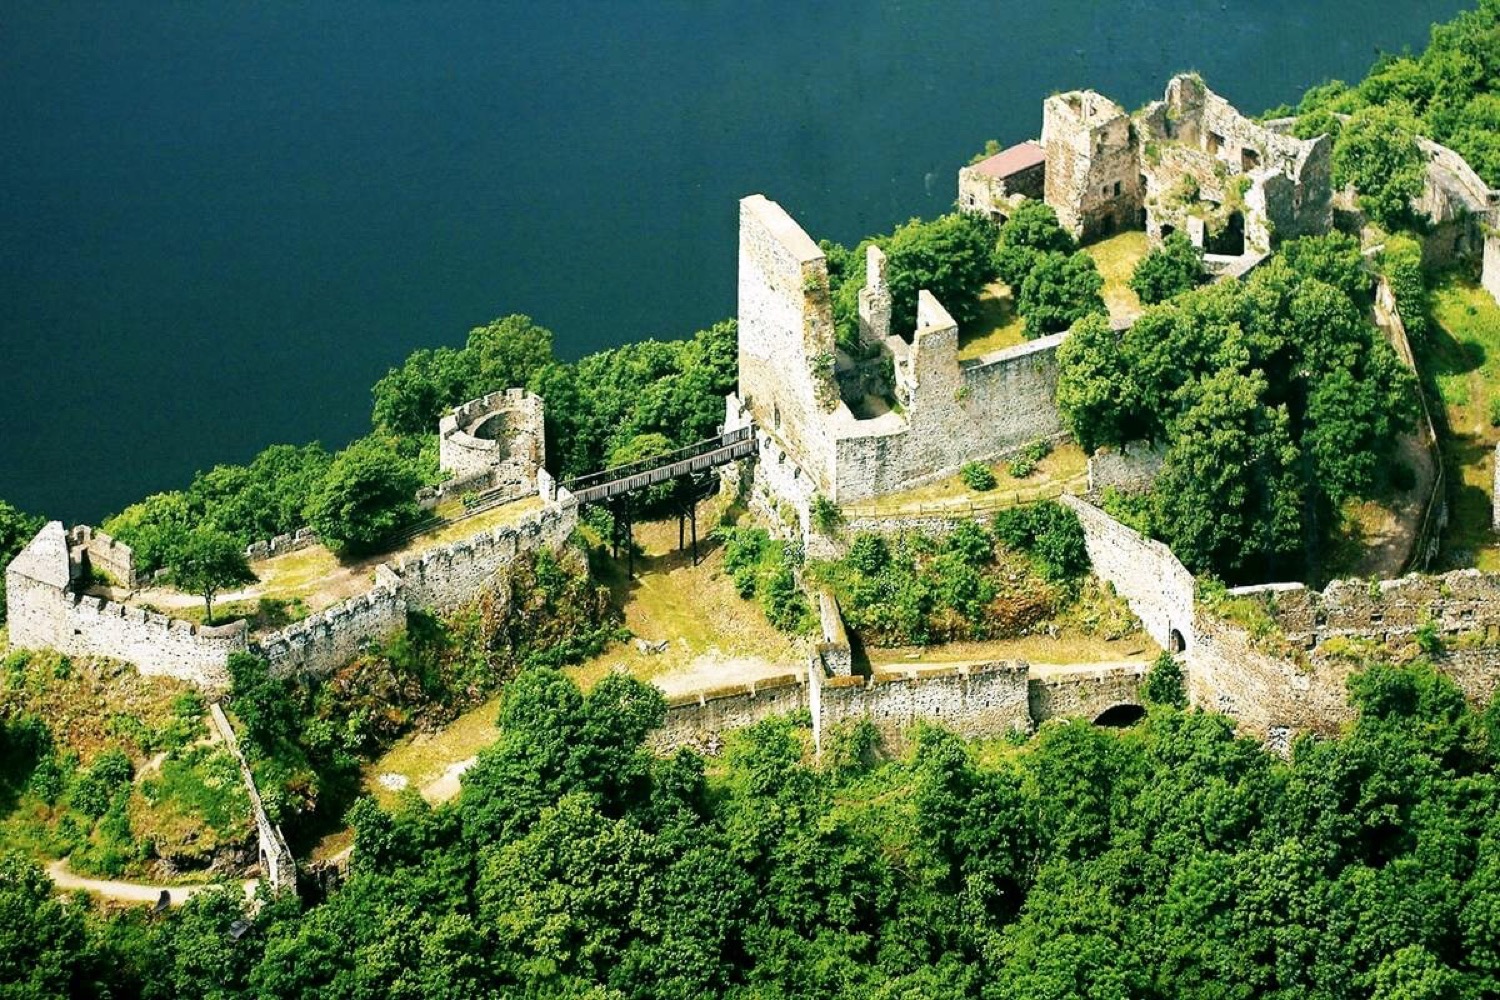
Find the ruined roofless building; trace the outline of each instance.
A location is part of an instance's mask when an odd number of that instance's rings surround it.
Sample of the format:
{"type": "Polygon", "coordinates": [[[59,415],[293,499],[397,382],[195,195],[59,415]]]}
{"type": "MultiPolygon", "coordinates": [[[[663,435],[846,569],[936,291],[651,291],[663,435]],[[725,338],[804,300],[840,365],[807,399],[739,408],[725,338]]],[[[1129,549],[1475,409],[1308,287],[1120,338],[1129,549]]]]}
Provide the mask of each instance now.
{"type": "Polygon", "coordinates": [[[873,246],[866,257],[867,284],[860,297],[861,336],[873,356],[863,360],[848,357],[837,348],[826,259],[816,244],[781,206],[759,194],[740,201],[738,392],[727,401],[726,431],[753,424],[757,431],[756,487],[777,506],[794,508],[806,535],[810,504],[816,495],[838,503],[868,499],[953,474],[967,461],[996,458],[1036,440],[1061,434],[1061,422],[1054,401],[1057,371],[1054,352],[1063,334],[1041,338],[976,359],[959,360],[958,326],[936,297],[920,291],[914,329],[892,331],[891,293],[885,279],[885,256],[873,246]]]}
{"type": "MultiPolygon", "coordinates": [[[[1043,103],[1044,200],[1054,209],[1063,227],[1085,241],[1126,229],[1145,229],[1155,240],[1180,230],[1209,252],[1229,256],[1270,252],[1281,240],[1327,232],[1331,223],[1331,141],[1326,135],[1304,141],[1246,118],[1193,74],[1174,76],[1161,99],[1131,115],[1110,99],[1088,89],[1053,95],[1043,103]]],[[[960,172],[960,209],[980,210],[963,203],[963,171],[960,172]]]]}

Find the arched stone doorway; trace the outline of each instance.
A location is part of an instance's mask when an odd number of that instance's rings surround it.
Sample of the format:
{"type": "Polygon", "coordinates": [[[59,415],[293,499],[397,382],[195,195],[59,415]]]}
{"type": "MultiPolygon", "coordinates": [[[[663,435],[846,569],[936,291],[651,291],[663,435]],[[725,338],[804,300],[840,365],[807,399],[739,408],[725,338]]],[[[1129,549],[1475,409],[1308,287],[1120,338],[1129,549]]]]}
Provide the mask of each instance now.
{"type": "Polygon", "coordinates": [[[1186,645],[1184,636],[1178,629],[1174,628],[1170,630],[1168,640],[1168,652],[1175,654],[1183,654],[1186,650],[1186,645]]]}
{"type": "Polygon", "coordinates": [[[1138,704],[1130,703],[1122,703],[1113,706],[1096,716],[1093,721],[1094,725],[1109,728],[1126,728],[1140,721],[1146,714],[1144,707],[1138,704]]]}

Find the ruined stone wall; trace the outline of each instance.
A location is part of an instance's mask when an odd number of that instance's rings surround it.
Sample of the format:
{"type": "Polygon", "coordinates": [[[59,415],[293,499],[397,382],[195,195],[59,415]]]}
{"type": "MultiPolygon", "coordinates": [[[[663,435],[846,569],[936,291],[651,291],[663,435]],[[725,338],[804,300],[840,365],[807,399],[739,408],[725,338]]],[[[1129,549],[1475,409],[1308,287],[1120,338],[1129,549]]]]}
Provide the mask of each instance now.
{"type": "Polygon", "coordinates": [[[1142,705],[1140,688],[1148,668],[1143,664],[1103,666],[1091,669],[1073,669],[1031,677],[1028,686],[1029,716],[1038,723],[1055,718],[1073,718],[1096,719],[1109,710],[1124,705],[1142,705]]]}
{"type": "Polygon", "coordinates": [[[1191,574],[1163,543],[1143,536],[1091,504],[1070,495],[1065,495],[1059,500],[1079,516],[1094,574],[1111,584],[1140,620],[1147,633],[1166,650],[1193,650],[1194,581],[1191,574]]]}
{"type": "Polygon", "coordinates": [[[1045,195],[1046,166],[1044,162],[1001,177],[995,177],[971,165],[960,168],[958,176],[958,207],[964,212],[981,215],[997,223],[1003,222],[1023,199],[1042,199],[1045,195]]]}
{"type": "Polygon", "coordinates": [[[439,426],[440,468],[452,477],[438,487],[432,500],[472,491],[496,490],[513,498],[528,495],[535,487],[536,476],[545,459],[545,433],[544,404],[540,397],[523,389],[512,388],[461,404],[443,417],[439,426]]]}
{"type": "Polygon", "coordinates": [[[387,638],[405,626],[408,604],[396,587],[388,585],[375,588],[262,637],[258,644],[259,652],[268,662],[274,676],[323,675],[346,663],[367,648],[371,642],[387,638]]]}
{"type": "Polygon", "coordinates": [[[1013,731],[1030,732],[1033,721],[1028,713],[1027,664],[1020,662],[1000,662],[907,672],[880,672],[869,678],[857,676],[827,678],[820,683],[818,725],[825,733],[829,726],[858,719],[869,719],[887,741],[895,745],[909,728],[920,720],[936,724],[968,738],[1000,735],[1013,731]]]}
{"type": "Polygon", "coordinates": [[[6,569],[9,642],[13,648],[52,648],[69,655],[109,657],[134,663],[143,674],[170,676],[207,687],[223,687],[229,682],[224,667],[230,653],[248,648],[244,621],[213,628],[74,592],[66,534],[59,521],[46,524],[6,569]]]}
{"type": "Polygon", "coordinates": [[[1131,120],[1120,106],[1095,92],[1086,90],[1054,95],[1044,102],[1042,140],[1045,151],[1045,201],[1054,208],[1063,227],[1084,240],[1135,225],[1142,203],[1138,159],[1132,139],[1131,120]]]}
{"type": "Polygon", "coordinates": [[[824,493],[833,492],[833,450],[826,418],[840,404],[834,379],[835,341],[826,260],[816,244],[779,205],[758,194],[740,202],[738,312],[738,398],[749,408],[758,426],[782,444],[824,493]]]}
{"type": "Polygon", "coordinates": [[[1187,683],[1190,700],[1193,705],[1231,717],[1242,732],[1261,738],[1280,748],[1297,732],[1333,733],[1353,716],[1347,702],[1346,681],[1353,668],[1350,661],[1331,659],[1309,668],[1300,666],[1281,652],[1256,643],[1245,628],[1199,609],[1194,624],[1194,643],[1188,656],[1187,683]]]}
{"type": "Polygon", "coordinates": [[[88,525],[79,524],[67,531],[70,562],[76,566],[75,578],[90,570],[104,572],[117,586],[132,589],[138,584],[131,547],[88,525]]]}
{"type": "Polygon", "coordinates": [[[1000,735],[1013,730],[1028,731],[1033,727],[1028,712],[1027,665],[1023,663],[994,663],[941,669],[879,674],[873,677],[847,676],[819,678],[807,673],[792,674],[670,698],[666,722],[647,739],[656,752],[668,752],[685,745],[716,752],[727,732],[775,716],[800,711],[813,712],[815,732],[823,733],[831,726],[859,719],[869,719],[889,742],[897,743],[908,728],[920,720],[935,723],[967,737],[1000,735]]]}
{"type": "Polygon", "coordinates": [[[278,826],[272,823],[265,809],[248,762],[244,756],[232,727],[219,703],[210,704],[210,720],[238,764],[251,806],[252,815],[256,827],[262,876],[273,893],[291,892],[295,894],[297,887],[297,871],[294,857],[278,826]]]}
{"type": "Polygon", "coordinates": [[[1144,441],[1128,442],[1118,449],[1101,448],[1088,458],[1088,492],[1092,496],[1111,488],[1126,492],[1144,492],[1151,488],[1162,467],[1165,454],[1164,446],[1151,444],[1144,441]]]}
{"type": "Polygon", "coordinates": [[[954,474],[965,462],[992,460],[1038,440],[1054,440],[1064,431],[1055,400],[1058,371],[1056,349],[1067,334],[1042,337],[972,362],[958,362],[956,337],[929,335],[914,347],[912,366],[917,378],[906,408],[904,428],[864,432],[857,426],[840,428],[837,440],[837,500],[848,502],[874,497],[954,474]]]}
{"type": "Polygon", "coordinates": [[[1482,264],[1482,286],[1500,305],[1500,211],[1491,215],[1490,220],[1483,229],[1484,237],[1482,264]]]}
{"type": "Polygon", "coordinates": [[[669,753],[680,747],[690,747],[709,752],[717,752],[725,733],[731,730],[745,727],[773,716],[806,710],[810,702],[804,674],[787,674],[751,683],[707,690],[669,699],[665,723],[647,737],[647,746],[659,753],[669,753]]]}
{"type": "Polygon", "coordinates": [[[829,676],[850,676],[853,670],[851,645],[846,631],[837,597],[830,588],[825,586],[818,591],[818,601],[821,637],[818,652],[822,666],[829,676]]]}
{"type": "Polygon", "coordinates": [[[326,674],[347,662],[374,641],[386,639],[404,627],[408,610],[417,609],[447,614],[497,584],[498,574],[523,553],[561,548],[577,525],[577,504],[551,506],[512,525],[504,526],[430,550],[424,554],[377,566],[374,588],[263,637],[257,646],[275,674],[326,674]]]}

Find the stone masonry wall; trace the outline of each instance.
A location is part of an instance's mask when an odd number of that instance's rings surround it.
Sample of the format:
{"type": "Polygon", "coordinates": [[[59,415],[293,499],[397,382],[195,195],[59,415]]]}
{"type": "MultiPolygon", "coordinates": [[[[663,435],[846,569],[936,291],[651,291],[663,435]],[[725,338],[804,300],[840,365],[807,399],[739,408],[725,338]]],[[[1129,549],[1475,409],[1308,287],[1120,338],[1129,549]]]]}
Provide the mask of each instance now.
{"type": "Polygon", "coordinates": [[[1123,705],[1141,705],[1140,689],[1147,670],[1144,663],[1126,666],[1115,665],[1086,670],[1072,670],[1033,677],[1029,680],[1028,699],[1030,717],[1038,723],[1054,718],[1080,718],[1095,719],[1110,709],[1123,705]]]}
{"type": "Polygon", "coordinates": [[[1027,665],[1023,663],[994,663],[943,669],[880,674],[874,677],[847,676],[823,678],[813,673],[788,674],[747,684],[690,694],[670,700],[666,722],[647,739],[656,752],[669,752],[684,745],[715,751],[727,731],[753,724],[770,717],[798,711],[813,711],[815,732],[822,733],[830,726],[862,718],[870,720],[887,740],[898,742],[907,728],[919,721],[930,721],[969,737],[1002,734],[1012,730],[1029,731],[1033,726],[1028,712],[1027,665]]]}
{"type": "Polygon", "coordinates": [[[562,547],[577,525],[577,504],[552,505],[518,522],[445,545],[418,556],[377,566],[375,588],[261,638],[259,649],[277,675],[301,673],[324,674],[344,664],[374,640],[387,638],[405,625],[407,610],[421,609],[445,614],[473,599],[498,580],[498,573],[523,553],[562,547]]]}
{"type": "Polygon", "coordinates": [[[1056,334],[992,354],[976,362],[959,363],[956,338],[923,338],[913,353],[918,379],[906,409],[906,422],[892,432],[858,433],[858,429],[840,432],[837,441],[837,500],[846,503],[901,490],[916,484],[954,474],[965,462],[991,460],[1041,439],[1053,439],[1064,431],[1055,400],[1058,371],[1055,351],[1067,334],[1056,334]]]}
{"type": "Polygon", "coordinates": [[[835,342],[826,259],[815,243],[779,205],[758,194],[741,200],[738,275],[738,398],[752,412],[757,426],[779,440],[824,494],[833,490],[833,451],[826,419],[839,403],[833,374],[835,342]]]}
{"type": "Polygon", "coordinates": [[[295,859],[278,826],[272,823],[265,809],[248,763],[241,750],[233,729],[219,704],[214,702],[210,707],[211,722],[238,763],[251,806],[252,814],[256,827],[262,876],[274,893],[296,892],[297,878],[295,859]]]}
{"type": "Polygon", "coordinates": [[[1153,446],[1143,441],[1128,442],[1119,449],[1099,449],[1088,460],[1088,491],[1091,496],[1112,488],[1125,492],[1144,492],[1151,488],[1163,465],[1165,448],[1159,445],[1153,446]]]}
{"type": "Polygon", "coordinates": [[[95,597],[77,594],[73,589],[67,536],[59,521],[45,525],[6,569],[9,642],[15,648],[52,648],[69,655],[110,657],[134,663],[143,674],[170,676],[212,688],[228,685],[224,666],[230,653],[247,648],[245,622],[210,628],[95,597]]]}
{"type": "Polygon", "coordinates": [[[471,491],[496,490],[507,496],[518,497],[530,494],[545,458],[545,429],[543,399],[523,389],[512,388],[463,403],[442,417],[439,426],[440,468],[452,476],[435,490],[434,500],[471,491]]]}
{"type": "Polygon", "coordinates": [[[1490,221],[1484,230],[1484,243],[1482,263],[1482,286],[1500,305],[1500,217],[1500,213],[1492,213],[1490,221]]]}
{"type": "Polygon", "coordinates": [[[91,526],[79,524],[67,532],[70,561],[76,563],[79,572],[89,569],[107,574],[116,585],[129,589],[134,588],[137,582],[132,548],[91,526]]]}
{"type": "Polygon", "coordinates": [[[1065,495],[1059,500],[1078,515],[1095,575],[1113,585],[1139,619],[1149,635],[1166,650],[1193,650],[1194,581],[1191,574],[1164,544],[1144,536],[1120,523],[1098,508],[1073,496],[1065,495]]]}

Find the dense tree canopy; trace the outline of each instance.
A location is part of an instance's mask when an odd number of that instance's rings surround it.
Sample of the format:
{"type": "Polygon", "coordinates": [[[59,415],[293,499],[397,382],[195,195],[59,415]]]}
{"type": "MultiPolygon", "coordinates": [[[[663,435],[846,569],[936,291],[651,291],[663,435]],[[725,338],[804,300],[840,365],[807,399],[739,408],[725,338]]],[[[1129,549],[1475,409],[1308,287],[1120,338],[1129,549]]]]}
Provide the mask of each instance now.
{"type": "MultiPolygon", "coordinates": [[[[1350,114],[1369,107],[1399,108],[1414,117],[1417,132],[1457,150],[1491,187],[1500,186],[1500,1],[1479,0],[1475,9],[1464,11],[1450,22],[1434,25],[1428,47],[1418,55],[1383,54],[1365,79],[1353,88],[1337,80],[1309,89],[1299,105],[1297,132],[1304,137],[1341,130],[1335,113],[1350,114]]],[[[1381,144],[1371,136],[1370,151],[1379,157],[1381,144]]],[[[1410,129],[1409,123],[1400,122],[1403,131],[1410,129]]]]}
{"type": "Polygon", "coordinates": [[[1130,280],[1130,286],[1145,304],[1159,303],[1191,289],[1201,282],[1203,275],[1203,250],[1192,243],[1184,233],[1174,232],[1147,253],[1137,265],[1130,280]]]}
{"type": "Polygon", "coordinates": [[[1143,725],[1121,734],[1079,722],[1046,724],[1025,746],[965,743],[933,727],[914,730],[908,753],[880,760],[867,722],[823,732],[823,765],[809,764],[806,730],[781,718],[735,735],[711,778],[696,753],[653,758],[640,744],[665,711],[655,688],[612,674],[585,694],[551,669],[523,673],[503,702],[500,741],[480,755],[455,803],[434,810],[412,792],[390,813],[364,802],[351,812],[356,841],[350,880],[322,901],[275,903],[250,916],[237,888],[208,893],[152,923],[129,915],[101,921],[49,898],[41,870],[12,856],[0,863],[0,989],[26,996],[169,996],[272,999],[361,997],[894,998],[1096,998],[1487,997],[1500,990],[1499,716],[1470,710],[1458,689],[1427,665],[1372,664],[1350,684],[1359,720],[1337,739],[1301,739],[1284,761],[1234,733],[1224,717],[1179,709],[1181,678],[1168,657],[1150,672],[1151,707],[1143,725]],[[239,918],[253,928],[236,941],[226,931],[239,918]]]}
{"type": "Polygon", "coordinates": [[[1362,268],[1357,244],[1345,236],[1295,240],[1243,282],[1226,282],[1198,289],[1147,309],[1129,330],[1117,336],[1098,320],[1084,321],[1060,348],[1058,403],[1071,430],[1086,449],[1145,438],[1167,444],[1166,461],[1152,511],[1152,527],[1191,568],[1238,579],[1297,576],[1300,567],[1287,564],[1300,549],[1314,556],[1345,501],[1369,494],[1391,459],[1398,435],[1413,425],[1418,408],[1415,378],[1367,319],[1369,277],[1362,268]]]}
{"type": "Polygon", "coordinates": [[[1386,229],[1396,229],[1409,221],[1411,216],[1410,201],[1422,191],[1425,172],[1424,160],[1415,139],[1420,124],[1403,105],[1374,105],[1357,110],[1341,128],[1334,147],[1333,166],[1335,183],[1340,186],[1351,184],[1356,188],[1360,207],[1369,218],[1386,229]]]}
{"type": "Polygon", "coordinates": [[[421,480],[412,463],[404,459],[391,444],[377,437],[363,438],[339,454],[306,505],[307,521],[318,533],[323,542],[336,551],[356,553],[374,550],[392,535],[416,520],[420,512],[414,496],[421,480]]]}

